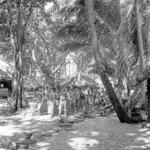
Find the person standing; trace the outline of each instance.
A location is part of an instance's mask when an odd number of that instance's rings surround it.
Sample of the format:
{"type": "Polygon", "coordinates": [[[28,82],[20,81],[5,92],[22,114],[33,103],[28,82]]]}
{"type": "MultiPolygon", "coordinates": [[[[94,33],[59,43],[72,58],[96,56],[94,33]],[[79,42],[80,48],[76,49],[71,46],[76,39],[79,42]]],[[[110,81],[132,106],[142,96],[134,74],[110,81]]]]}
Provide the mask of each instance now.
{"type": "Polygon", "coordinates": [[[59,110],[59,115],[60,119],[63,111],[65,117],[66,116],[67,116],[66,104],[66,100],[64,95],[62,94],[60,97],[59,110]]]}
{"type": "Polygon", "coordinates": [[[83,114],[85,111],[85,98],[84,91],[83,87],[81,87],[80,92],[80,100],[82,104],[83,114]]]}
{"type": "Polygon", "coordinates": [[[71,111],[71,99],[70,90],[71,89],[67,88],[66,92],[65,96],[66,94],[66,106],[67,116],[70,115],[71,111]]]}
{"type": "Polygon", "coordinates": [[[84,114],[88,114],[89,105],[88,98],[88,87],[83,87],[82,92],[84,95],[84,110],[83,108],[84,114]]]}
{"type": "Polygon", "coordinates": [[[43,115],[47,114],[47,88],[45,88],[45,92],[44,90],[42,97],[42,102],[40,106],[40,109],[39,110],[41,115],[43,115]]]}
{"type": "Polygon", "coordinates": [[[74,114],[75,105],[74,104],[74,91],[72,87],[70,90],[70,104],[71,114],[74,114]]]}
{"type": "Polygon", "coordinates": [[[48,89],[47,98],[48,110],[48,114],[51,116],[49,117],[53,117],[54,113],[54,106],[55,98],[55,94],[52,87],[48,89]]]}

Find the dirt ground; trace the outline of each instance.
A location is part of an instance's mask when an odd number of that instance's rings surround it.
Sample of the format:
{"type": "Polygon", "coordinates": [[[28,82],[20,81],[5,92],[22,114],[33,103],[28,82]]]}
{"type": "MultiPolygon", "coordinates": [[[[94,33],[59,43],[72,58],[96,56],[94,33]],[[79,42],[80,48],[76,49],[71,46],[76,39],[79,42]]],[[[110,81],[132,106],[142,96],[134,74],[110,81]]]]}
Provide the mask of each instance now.
{"type": "MultiPolygon", "coordinates": [[[[42,150],[150,150],[150,130],[146,128],[141,128],[141,124],[133,124],[135,125],[127,124],[121,124],[117,118],[117,117],[113,115],[105,117],[101,117],[99,116],[94,118],[86,119],[78,123],[74,123],[69,126],[64,126],[58,121],[58,117],[50,118],[49,115],[40,116],[35,114],[35,108],[33,107],[25,111],[19,112],[15,115],[8,115],[6,107],[4,105],[0,105],[0,150],[4,150],[4,148],[10,141],[14,141],[12,145],[15,145],[14,142],[23,139],[24,135],[28,133],[33,133],[32,138],[31,136],[32,141],[28,147],[24,148],[18,147],[19,150],[23,149],[42,150]]],[[[5,148],[6,149],[10,148],[5,148]]]]}

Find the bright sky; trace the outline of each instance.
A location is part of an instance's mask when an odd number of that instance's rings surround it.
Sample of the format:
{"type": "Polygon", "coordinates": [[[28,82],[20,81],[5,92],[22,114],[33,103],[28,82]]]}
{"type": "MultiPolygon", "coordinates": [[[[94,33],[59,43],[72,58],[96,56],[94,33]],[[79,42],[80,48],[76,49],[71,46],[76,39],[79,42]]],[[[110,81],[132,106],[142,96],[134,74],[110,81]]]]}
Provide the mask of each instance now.
{"type": "Polygon", "coordinates": [[[51,8],[53,7],[54,3],[52,2],[50,2],[45,5],[45,9],[46,11],[51,8]]]}
{"type": "MultiPolygon", "coordinates": [[[[52,2],[48,2],[45,7],[45,9],[46,11],[51,8],[53,7],[54,3],[52,2]]],[[[68,5],[73,5],[74,4],[76,0],[70,0],[66,3],[68,3],[68,5]]],[[[64,0],[59,0],[59,3],[63,6],[61,7],[65,6],[62,4],[65,4],[64,0]]]]}
{"type": "MultiPolygon", "coordinates": [[[[66,62],[70,62],[70,63],[66,65],[66,75],[70,77],[75,76],[77,73],[77,66],[73,60],[73,59],[69,54],[66,58],[66,62]]],[[[71,55],[74,55],[72,52],[71,55]]]]}
{"type": "MultiPolygon", "coordinates": [[[[53,7],[54,3],[52,2],[48,2],[45,7],[45,9],[46,11],[52,7],[53,7]]],[[[71,5],[77,0],[71,0],[69,4],[71,5]]],[[[124,3],[126,1],[124,0],[120,0],[120,3],[124,3]]],[[[63,1],[64,0],[61,0],[61,4],[63,1]]]]}
{"type": "MultiPolygon", "coordinates": [[[[0,58],[0,62],[1,66],[0,64],[0,71],[1,69],[4,73],[4,76],[6,72],[7,74],[7,75],[11,76],[11,74],[13,70],[12,64],[7,63],[6,60],[1,57],[0,58]]],[[[2,71],[0,74],[1,77],[2,73],[2,71]]]]}
{"type": "Polygon", "coordinates": [[[120,0],[120,3],[124,3],[126,1],[124,0],[120,0]]]}

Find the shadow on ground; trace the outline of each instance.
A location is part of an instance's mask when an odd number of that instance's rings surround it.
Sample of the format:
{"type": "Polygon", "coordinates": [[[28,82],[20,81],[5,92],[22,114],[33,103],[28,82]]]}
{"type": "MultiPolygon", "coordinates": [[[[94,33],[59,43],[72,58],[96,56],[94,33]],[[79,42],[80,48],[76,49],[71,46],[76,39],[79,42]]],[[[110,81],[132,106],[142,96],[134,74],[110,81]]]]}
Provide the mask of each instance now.
{"type": "Polygon", "coordinates": [[[47,115],[42,116],[34,115],[34,108],[27,111],[24,111],[15,115],[7,115],[6,107],[0,107],[0,139],[1,146],[0,144],[0,149],[4,148],[10,141],[15,141],[19,139],[25,138],[27,133],[33,133],[31,138],[34,142],[29,144],[29,146],[25,149],[50,150],[108,150],[137,150],[150,149],[150,133],[149,129],[145,128],[141,128],[140,124],[133,125],[129,124],[121,124],[116,117],[112,116],[106,117],[99,117],[95,118],[87,119],[79,123],[75,123],[70,127],[60,127],[60,122],[59,124],[56,116],[52,119],[47,115]]]}
{"type": "Polygon", "coordinates": [[[63,145],[67,145],[62,147],[66,148],[68,150],[120,150],[146,150],[150,149],[150,133],[149,129],[142,129],[140,124],[137,125],[121,124],[116,117],[110,117],[101,117],[93,119],[86,120],[83,122],[74,125],[74,130],[69,132],[64,131],[59,133],[59,136],[56,136],[52,137],[53,141],[51,145],[53,148],[53,150],[61,150],[62,146],[63,145]]]}

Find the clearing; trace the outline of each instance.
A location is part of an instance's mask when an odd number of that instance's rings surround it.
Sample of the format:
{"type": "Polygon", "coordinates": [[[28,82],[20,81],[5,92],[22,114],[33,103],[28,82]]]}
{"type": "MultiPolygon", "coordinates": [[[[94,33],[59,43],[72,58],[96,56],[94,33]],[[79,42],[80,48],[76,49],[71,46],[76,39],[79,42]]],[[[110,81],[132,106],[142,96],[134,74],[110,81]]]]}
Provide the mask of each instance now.
{"type": "Polygon", "coordinates": [[[1,105],[0,112],[0,139],[1,145],[0,150],[9,149],[15,150],[15,148],[21,150],[21,149],[38,150],[141,150],[150,149],[150,133],[149,129],[145,128],[141,128],[141,124],[124,124],[120,123],[116,116],[113,115],[105,117],[98,116],[94,118],[88,118],[83,121],[76,123],[70,124],[66,126],[58,121],[58,116],[51,119],[48,115],[40,116],[34,113],[35,111],[34,106],[29,109],[21,112],[19,112],[15,115],[7,115],[6,107],[3,105],[1,105]],[[32,133],[31,137],[28,138],[27,135],[32,133]]]}

